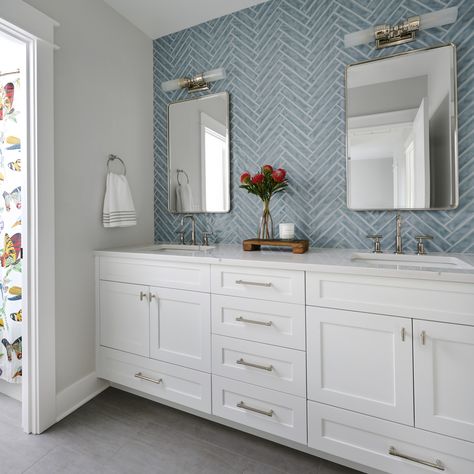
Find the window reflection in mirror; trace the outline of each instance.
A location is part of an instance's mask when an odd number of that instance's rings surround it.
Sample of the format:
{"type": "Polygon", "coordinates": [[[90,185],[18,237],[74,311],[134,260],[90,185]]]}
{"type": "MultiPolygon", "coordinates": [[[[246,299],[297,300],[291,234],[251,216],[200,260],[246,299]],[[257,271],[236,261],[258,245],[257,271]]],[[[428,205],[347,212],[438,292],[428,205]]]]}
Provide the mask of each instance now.
{"type": "Polygon", "coordinates": [[[173,103],[168,106],[168,159],[169,211],[179,213],[195,213],[206,212],[211,213],[226,212],[230,211],[229,154],[229,105],[227,93],[221,93],[173,103]]]}
{"type": "Polygon", "coordinates": [[[356,210],[416,209],[447,209],[456,207],[458,202],[457,169],[456,86],[455,48],[452,44],[347,66],[346,74],[347,188],[348,208],[356,210]]]}

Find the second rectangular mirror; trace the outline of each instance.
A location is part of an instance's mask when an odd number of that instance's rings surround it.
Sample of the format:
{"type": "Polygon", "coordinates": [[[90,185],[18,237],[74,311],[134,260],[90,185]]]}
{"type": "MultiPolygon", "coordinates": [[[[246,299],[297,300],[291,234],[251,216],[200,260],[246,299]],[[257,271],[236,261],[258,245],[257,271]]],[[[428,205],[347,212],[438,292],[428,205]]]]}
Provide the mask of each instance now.
{"type": "Polygon", "coordinates": [[[364,62],[348,66],[346,72],[347,199],[349,209],[358,210],[422,209],[448,209],[458,207],[457,125],[456,98],[456,70],[455,49],[454,45],[444,45],[364,62]]]}
{"type": "Polygon", "coordinates": [[[211,213],[226,212],[230,211],[229,154],[229,98],[227,92],[204,96],[194,99],[171,103],[168,108],[168,210],[177,213],[211,213]]]}

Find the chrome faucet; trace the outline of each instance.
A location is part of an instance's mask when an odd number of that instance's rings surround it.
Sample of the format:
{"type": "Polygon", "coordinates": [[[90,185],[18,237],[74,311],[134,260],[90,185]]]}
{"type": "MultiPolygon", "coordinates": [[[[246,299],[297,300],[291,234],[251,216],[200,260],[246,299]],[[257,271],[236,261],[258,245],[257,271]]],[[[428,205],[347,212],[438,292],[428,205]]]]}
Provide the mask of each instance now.
{"type": "Polygon", "coordinates": [[[190,214],[187,214],[182,217],[181,222],[181,229],[184,230],[184,222],[185,218],[187,218],[191,219],[191,245],[196,245],[196,233],[195,220],[194,216],[190,214]]]}
{"type": "Polygon", "coordinates": [[[395,254],[403,254],[403,244],[401,230],[402,221],[401,216],[399,212],[397,212],[396,219],[396,228],[395,249],[395,254]]]}

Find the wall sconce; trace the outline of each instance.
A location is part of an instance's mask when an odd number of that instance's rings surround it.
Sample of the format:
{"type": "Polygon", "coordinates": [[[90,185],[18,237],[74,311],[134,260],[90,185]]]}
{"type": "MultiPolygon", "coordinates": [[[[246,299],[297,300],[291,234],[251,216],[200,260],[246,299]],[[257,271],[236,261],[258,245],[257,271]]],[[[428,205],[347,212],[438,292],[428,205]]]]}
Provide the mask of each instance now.
{"type": "Polygon", "coordinates": [[[458,7],[456,6],[417,16],[411,17],[399,24],[394,26],[388,25],[380,25],[352,33],[346,34],[344,38],[345,47],[352,47],[363,44],[369,43],[375,40],[377,49],[393,46],[413,41],[415,40],[416,31],[427,29],[453,23],[456,21],[458,13],[458,7]]]}
{"type": "Polygon", "coordinates": [[[190,78],[186,77],[163,82],[161,85],[163,91],[168,92],[179,89],[187,88],[189,93],[210,90],[210,83],[226,78],[226,74],[224,68],[218,68],[213,70],[194,75],[190,78]]]}

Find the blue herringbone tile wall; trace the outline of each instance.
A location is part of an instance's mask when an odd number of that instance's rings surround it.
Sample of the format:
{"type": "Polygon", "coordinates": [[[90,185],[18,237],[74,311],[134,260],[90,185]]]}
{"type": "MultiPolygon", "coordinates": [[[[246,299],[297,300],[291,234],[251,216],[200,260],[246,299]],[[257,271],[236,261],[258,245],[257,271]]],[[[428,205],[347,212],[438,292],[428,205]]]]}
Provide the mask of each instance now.
{"type": "Polygon", "coordinates": [[[429,250],[474,252],[474,59],[474,1],[469,0],[272,0],[154,41],[154,78],[155,240],[175,241],[180,218],[167,212],[167,178],[166,107],[169,102],[187,97],[185,91],[163,94],[159,88],[162,81],[223,66],[228,74],[227,80],[216,82],[212,92],[229,91],[231,100],[231,115],[232,210],[229,214],[197,215],[199,229],[213,229],[219,242],[234,243],[255,236],[260,207],[259,199],[238,188],[239,174],[246,169],[253,172],[264,163],[285,167],[289,172],[290,190],[272,201],[272,213],[275,222],[295,222],[300,236],[309,238],[312,246],[327,247],[366,248],[369,244],[364,236],[369,232],[383,233],[385,248],[392,244],[394,229],[394,213],[349,211],[345,205],[344,70],[348,63],[442,43],[453,42],[457,45],[458,69],[460,179],[460,208],[446,212],[404,212],[406,245],[414,249],[413,236],[421,232],[436,236],[429,250]],[[421,32],[416,42],[379,52],[372,44],[354,48],[344,48],[343,34],[384,22],[395,23],[404,18],[454,5],[459,5],[459,17],[456,24],[421,32]]]}

